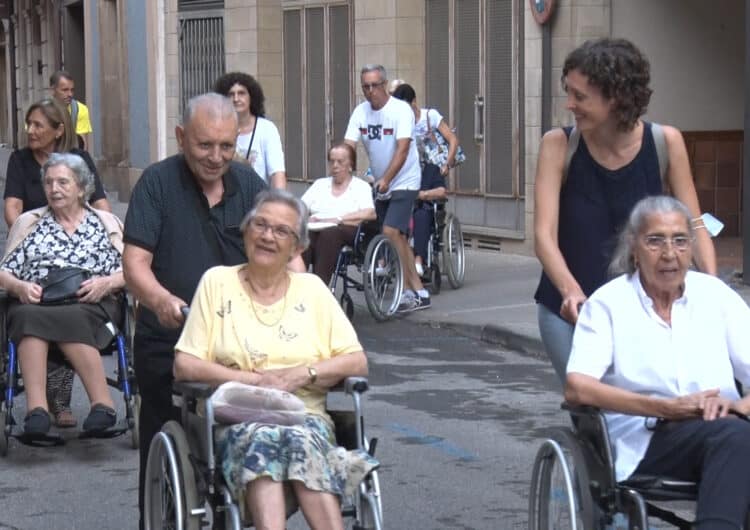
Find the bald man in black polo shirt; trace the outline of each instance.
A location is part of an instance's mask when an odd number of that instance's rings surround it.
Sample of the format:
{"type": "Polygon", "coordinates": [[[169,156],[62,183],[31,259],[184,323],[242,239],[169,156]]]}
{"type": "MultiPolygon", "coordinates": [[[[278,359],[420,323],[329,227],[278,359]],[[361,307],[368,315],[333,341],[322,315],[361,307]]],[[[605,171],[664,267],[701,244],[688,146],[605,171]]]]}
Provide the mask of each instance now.
{"type": "Polygon", "coordinates": [[[143,528],[143,492],[145,468],[151,439],[173,415],[171,392],[174,350],[183,322],[181,308],[189,304],[202,274],[211,266],[240,264],[246,261],[239,225],[243,217],[251,208],[256,195],[267,186],[250,166],[232,162],[238,128],[237,118],[231,100],[217,94],[205,94],[194,98],[188,103],[182,126],[176,127],[176,138],[183,153],[168,158],[147,168],[134,188],[125,223],[123,265],[128,288],[140,302],[134,344],[135,370],[142,401],[139,418],[140,442],[139,504],[141,512],[140,528],[143,528]]]}

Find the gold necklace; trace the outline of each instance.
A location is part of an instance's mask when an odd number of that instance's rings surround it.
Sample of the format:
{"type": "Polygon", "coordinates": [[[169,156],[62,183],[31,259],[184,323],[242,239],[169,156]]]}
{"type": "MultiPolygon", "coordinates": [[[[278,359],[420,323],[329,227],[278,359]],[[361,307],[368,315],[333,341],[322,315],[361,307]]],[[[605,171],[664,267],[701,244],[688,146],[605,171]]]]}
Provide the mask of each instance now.
{"type": "MultiPolygon", "coordinates": [[[[260,316],[257,310],[253,300],[252,294],[250,292],[249,296],[251,308],[255,317],[258,322],[267,327],[274,327],[279,324],[283,317],[286,309],[287,297],[289,286],[287,285],[284,293],[283,300],[283,304],[281,312],[278,318],[274,322],[270,323],[265,322],[260,316]]],[[[244,270],[244,281],[246,281],[252,292],[252,286],[249,280],[247,270],[244,270]]]]}

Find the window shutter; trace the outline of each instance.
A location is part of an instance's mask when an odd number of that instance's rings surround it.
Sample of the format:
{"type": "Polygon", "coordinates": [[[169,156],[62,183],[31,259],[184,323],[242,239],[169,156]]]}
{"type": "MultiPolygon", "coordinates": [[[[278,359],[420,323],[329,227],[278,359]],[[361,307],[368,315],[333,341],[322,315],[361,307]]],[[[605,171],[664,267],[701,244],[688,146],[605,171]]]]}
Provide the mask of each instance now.
{"type": "Polygon", "coordinates": [[[213,9],[224,9],[224,0],[178,0],[178,12],[193,11],[213,9]]]}
{"type": "Polygon", "coordinates": [[[480,192],[480,161],[481,151],[480,146],[474,139],[475,117],[475,97],[479,92],[480,68],[479,30],[480,12],[479,0],[457,0],[455,21],[456,35],[455,66],[456,73],[455,122],[460,142],[466,154],[466,161],[456,169],[458,190],[472,192],[480,192]]]}
{"type": "Polygon", "coordinates": [[[307,166],[306,176],[311,179],[326,175],[326,121],[325,90],[324,17],[324,7],[305,9],[306,67],[306,95],[307,135],[306,140],[307,166]]]}
{"type": "Polygon", "coordinates": [[[284,45],[284,96],[285,164],[287,176],[300,179],[303,175],[303,134],[302,111],[302,79],[301,50],[301,23],[300,10],[286,10],[283,17],[284,45]]]}
{"type": "Polygon", "coordinates": [[[179,52],[180,56],[181,108],[184,108],[190,98],[212,90],[215,80],[225,72],[224,34],[223,29],[223,16],[187,18],[180,19],[179,52]]]}
{"type": "Polygon", "coordinates": [[[426,48],[426,92],[424,96],[418,95],[418,101],[436,108],[448,119],[450,110],[450,74],[449,63],[450,43],[449,20],[449,0],[426,0],[426,26],[425,30],[426,48]]]}
{"type": "Polygon", "coordinates": [[[351,79],[350,52],[349,11],[348,5],[329,7],[329,47],[330,51],[329,66],[329,100],[331,109],[331,135],[332,143],[343,141],[351,109],[351,79]]]}

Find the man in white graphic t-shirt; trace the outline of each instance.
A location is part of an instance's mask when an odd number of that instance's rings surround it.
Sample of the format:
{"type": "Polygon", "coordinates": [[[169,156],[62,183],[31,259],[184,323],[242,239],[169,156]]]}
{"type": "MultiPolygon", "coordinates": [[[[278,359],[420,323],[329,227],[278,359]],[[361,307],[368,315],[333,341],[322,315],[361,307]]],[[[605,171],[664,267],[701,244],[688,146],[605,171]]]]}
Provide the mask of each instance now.
{"type": "Polygon", "coordinates": [[[405,312],[428,308],[430,304],[429,294],[424,288],[416,271],[413,254],[408,244],[407,237],[413,205],[420,188],[421,174],[418,152],[413,138],[414,114],[407,103],[391,97],[386,90],[387,76],[384,66],[367,64],[361,69],[361,85],[366,101],[357,106],[351,115],[344,140],[355,148],[357,143],[361,139],[367,151],[378,195],[375,202],[378,218],[383,226],[383,233],[396,247],[404,269],[405,289],[398,309],[405,312]]]}

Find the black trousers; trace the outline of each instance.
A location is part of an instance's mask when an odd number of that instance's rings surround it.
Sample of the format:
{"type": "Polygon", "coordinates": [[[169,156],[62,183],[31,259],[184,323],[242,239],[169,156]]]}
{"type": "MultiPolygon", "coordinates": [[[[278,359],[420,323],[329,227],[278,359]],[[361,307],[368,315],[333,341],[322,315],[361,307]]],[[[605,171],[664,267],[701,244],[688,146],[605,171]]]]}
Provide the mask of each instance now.
{"type": "Polygon", "coordinates": [[[155,355],[138,355],[137,351],[144,351],[142,340],[136,336],[134,347],[135,355],[135,372],[139,391],[141,398],[141,405],[139,417],[139,454],[140,458],[139,469],[139,529],[144,530],[144,495],[145,475],[149,448],[152,438],[160,431],[163,424],[170,420],[179,418],[179,410],[174,407],[172,403],[173,362],[175,357],[173,352],[155,355]]]}
{"type": "Polygon", "coordinates": [[[700,482],[696,515],[696,529],[701,530],[741,529],[750,505],[750,422],[730,416],[711,421],[699,419],[670,422],[658,425],[644,457],[634,473],[669,476],[676,479],[700,482]]]}
{"type": "Polygon", "coordinates": [[[312,231],[309,233],[310,237],[310,245],[305,251],[302,256],[306,266],[312,264],[314,273],[320,277],[327,286],[329,284],[331,277],[335,270],[337,259],[341,248],[348,244],[352,245],[357,230],[357,226],[343,225],[338,225],[318,231],[312,231]]]}

